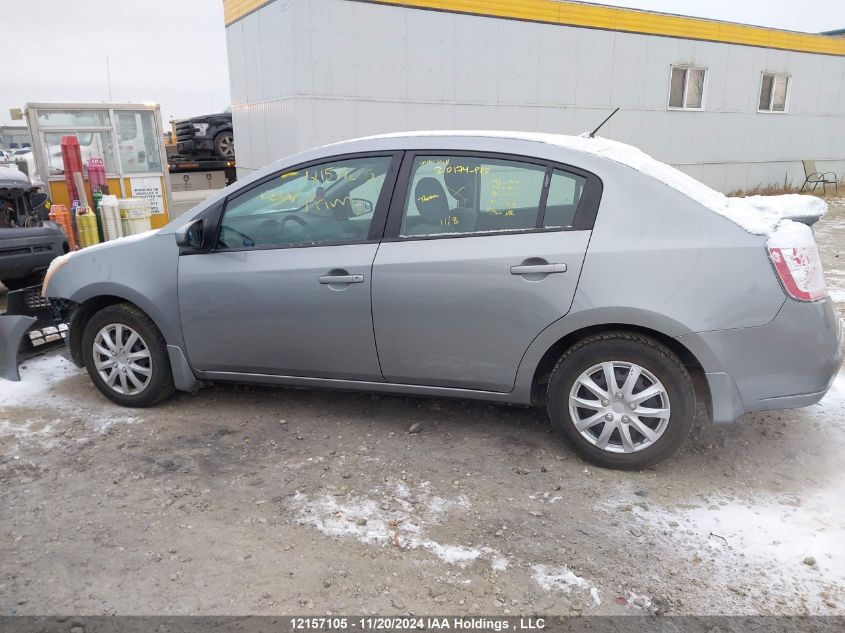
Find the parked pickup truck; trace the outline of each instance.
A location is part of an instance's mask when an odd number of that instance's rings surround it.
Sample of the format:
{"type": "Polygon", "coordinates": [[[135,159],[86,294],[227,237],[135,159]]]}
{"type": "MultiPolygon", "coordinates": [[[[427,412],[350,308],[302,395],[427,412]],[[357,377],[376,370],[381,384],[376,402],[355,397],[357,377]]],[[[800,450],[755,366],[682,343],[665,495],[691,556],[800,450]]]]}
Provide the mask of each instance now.
{"type": "Polygon", "coordinates": [[[231,112],[224,112],[215,114],[204,115],[178,121],[175,124],[177,146],[176,150],[179,155],[188,158],[214,157],[226,159],[233,159],[235,155],[232,116],[231,112]]]}
{"type": "Polygon", "coordinates": [[[40,284],[44,273],[53,259],[69,250],[68,239],[63,230],[55,223],[47,220],[49,206],[48,197],[23,173],[12,167],[0,167],[0,282],[11,291],[28,286],[40,284]]]}

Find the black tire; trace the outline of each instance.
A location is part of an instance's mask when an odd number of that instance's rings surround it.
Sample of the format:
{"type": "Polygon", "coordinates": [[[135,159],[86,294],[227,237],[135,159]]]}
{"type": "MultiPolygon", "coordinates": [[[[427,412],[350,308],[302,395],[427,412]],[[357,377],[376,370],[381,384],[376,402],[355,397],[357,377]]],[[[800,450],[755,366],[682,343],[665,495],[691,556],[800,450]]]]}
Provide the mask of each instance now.
{"type": "Polygon", "coordinates": [[[175,390],[165,339],[150,318],[136,306],[126,303],[121,303],[108,306],[95,313],[89,320],[85,327],[82,338],[82,354],[85,367],[92,381],[101,393],[120,406],[137,408],[153,406],[173,394],[175,390]],[[119,393],[110,387],[96,369],[94,361],[94,341],[98,331],[111,324],[118,324],[130,327],[140,336],[150,353],[149,364],[151,375],[143,390],[135,394],[125,394],[119,393]]]}
{"type": "Polygon", "coordinates": [[[232,130],[225,130],[215,135],[213,142],[215,155],[225,158],[234,158],[234,139],[232,130]]]}
{"type": "Polygon", "coordinates": [[[44,276],[44,272],[29,275],[25,277],[14,279],[6,279],[0,280],[2,283],[8,290],[13,291],[32,286],[37,286],[42,284],[44,276]]]}
{"type": "MultiPolygon", "coordinates": [[[[560,359],[552,372],[547,391],[547,409],[551,422],[578,455],[601,467],[624,470],[635,470],[652,466],[664,460],[677,451],[687,438],[693,425],[695,412],[695,390],[689,373],[679,358],[670,350],[652,338],[638,334],[622,332],[610,332],[591,336],[575,344],[560,359]],[[576,429],[569,406],[570,393],[580,376],[594,366],[609,361],[636,363],[657,378],[663,385],[670,404],[668,421],[662,433],[652,444],[634,452],[612,452],[598,447],[587,439],[576,429]]],[[[635,433],[638,438],[645,440],[645,436],[635,433]]]]}

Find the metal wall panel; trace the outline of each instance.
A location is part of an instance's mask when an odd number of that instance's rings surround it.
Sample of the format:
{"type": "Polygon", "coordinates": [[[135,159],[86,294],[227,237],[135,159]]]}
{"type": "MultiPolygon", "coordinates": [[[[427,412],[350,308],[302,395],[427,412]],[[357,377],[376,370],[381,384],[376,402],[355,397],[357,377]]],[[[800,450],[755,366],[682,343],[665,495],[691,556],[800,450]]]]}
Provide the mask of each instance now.
{"type": "Polygon", "coordinates": [[[360,135],[417,129],[520,129],[578,134],[597,125],[613,106],[623,108],[601,133],[636,146],[724,191],[785,181],[803,183],[802,158],[813,158],[824,168],[845,171],[845,57],[465,15],[339,0],[271,2],[229,25],[226,31],[239,168],[248,171],[301,149],[360,135]],[[674,63],[707,67],[704,111],[679,111],[667,109],[670,69],[674,63]],[[786,113],[760,113],[756,111],[763,71],[791,74],[786,113]]]}

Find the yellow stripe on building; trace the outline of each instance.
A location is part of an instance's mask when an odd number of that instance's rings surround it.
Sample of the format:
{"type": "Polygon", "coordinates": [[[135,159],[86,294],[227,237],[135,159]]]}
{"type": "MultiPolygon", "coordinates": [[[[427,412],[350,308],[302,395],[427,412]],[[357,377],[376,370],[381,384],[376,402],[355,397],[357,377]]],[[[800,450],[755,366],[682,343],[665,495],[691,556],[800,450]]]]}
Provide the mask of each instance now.
{"type": "MultiPolygon", "coordinates": [[[[357,0],[381,4],[460,13],[589,28],[745,45],[793,51],[845,56],[845,39],[725,22],[622,8],[553,0],[357,0]]],[[[223,0],[225,22],[227,26],[273,0],[223,0]]]]}
{"type": "Polygon", "coordinates": [[[273,0],[223,0],[224,18],[225,25],[227,26],[259,8],[271,2],[273,0]]]}
{"type": "Polygon", "coordinates": [[[376,3],[540,22],[563,25],[736,44],[795,51],[845,56],[845,39],[681,16],[597,5],[551,0],[367,0],[376,3]]]}

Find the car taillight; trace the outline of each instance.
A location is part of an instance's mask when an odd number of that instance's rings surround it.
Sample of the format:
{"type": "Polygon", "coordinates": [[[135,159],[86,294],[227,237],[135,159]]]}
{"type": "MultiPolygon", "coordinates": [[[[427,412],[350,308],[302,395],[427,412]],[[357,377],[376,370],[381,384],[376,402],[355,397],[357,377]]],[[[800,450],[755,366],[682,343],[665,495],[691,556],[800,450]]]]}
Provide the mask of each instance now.
{"type": "Polygon", "coordinates": [[[770,244],[768,248],[770,258],[781,281],[786,291],[792,298],[802,301],[813,301],[823,298],[826,294],[826,286],[819,254],[816,244],[813,240],[812,243],[794,247],[774,247],[770,244]]]}

